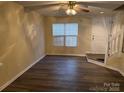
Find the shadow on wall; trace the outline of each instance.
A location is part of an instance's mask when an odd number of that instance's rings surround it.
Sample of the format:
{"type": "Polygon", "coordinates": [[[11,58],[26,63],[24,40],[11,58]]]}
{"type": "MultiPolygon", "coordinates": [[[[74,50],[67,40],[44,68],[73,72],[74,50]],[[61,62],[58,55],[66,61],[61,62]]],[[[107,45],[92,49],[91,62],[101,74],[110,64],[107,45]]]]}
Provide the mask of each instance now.
{"type": "Polygon", "coordinates": [[[33,11],[33,12],[26,13],[24,12],[24,8],[20,5],[10,2],[5,2],[1,4],[0,5],[0,12],[1,10],[0,17],[0,63],[4,65],[1,65],[0,68],[0,86],[1,86],[10,80],[23,70],[28,66],[38,59],[44,55],[44,33],[43,22],[43,18],[37,13],[33,11]]]}

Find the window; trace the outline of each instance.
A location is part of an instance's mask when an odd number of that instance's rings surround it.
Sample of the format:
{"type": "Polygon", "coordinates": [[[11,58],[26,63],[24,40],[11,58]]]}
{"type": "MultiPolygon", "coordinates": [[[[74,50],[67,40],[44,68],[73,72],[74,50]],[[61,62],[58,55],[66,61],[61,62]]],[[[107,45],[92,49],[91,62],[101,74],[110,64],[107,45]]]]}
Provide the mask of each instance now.
{"type": "Polygon", "coordinates": [[[77,42],[78,30],[78,24],[76,23],[68,23],[66,24],[53,24],[53,30],[52,28],[53,32],[53,42],[54,46],[63,46],[72,47],[76,47],[77,46],[77,42]]]}

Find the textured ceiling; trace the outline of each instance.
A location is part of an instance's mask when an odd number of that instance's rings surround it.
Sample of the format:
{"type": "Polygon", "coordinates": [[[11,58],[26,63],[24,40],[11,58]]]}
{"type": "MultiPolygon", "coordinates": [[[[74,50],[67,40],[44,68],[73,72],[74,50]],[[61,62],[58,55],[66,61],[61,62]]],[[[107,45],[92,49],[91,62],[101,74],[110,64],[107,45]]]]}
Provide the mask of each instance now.
{"type": "MultiPolygon", "coordinates": [[[[66,16],[65,11],[68,2],[66,1],[16,1],[16,3],[18,3],[24,6],[26,10],[31,11],[29,10],[33,10],[37,11],[43,15],[48,16],[66,16]]],[[[95,15],[100,15],[100,12],[103,11],[104,11],[104,14],[101,15],[109,15],[113,14],[113,10],[119,7],[124,4],[124,1],[77,1],[78,4],[80,4],[80,6],[84,6],[85,5],[89,7],[87,8],[89,8],[91,12],[89,13],[82,12],[82,11],[77,13],[77,15],[88,15],[86,16],[95,15]]]]}

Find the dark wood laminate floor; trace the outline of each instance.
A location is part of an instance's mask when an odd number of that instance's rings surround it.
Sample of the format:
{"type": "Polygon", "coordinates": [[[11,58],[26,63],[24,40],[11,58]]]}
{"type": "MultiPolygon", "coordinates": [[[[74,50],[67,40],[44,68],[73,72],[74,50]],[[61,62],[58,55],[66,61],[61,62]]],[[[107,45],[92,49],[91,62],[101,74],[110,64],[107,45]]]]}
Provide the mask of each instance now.
{"type": "Polygon", "coordinates": [[[114,71],[97,65],[90,63],[88,63],[85,57],[78,57],[52,56],[47,56],[39,62],[21,76],[6,88],[3,91],[45,91],[51,91],[58,92],[62,91],[66,92],[71,91],[112,91],[124,91],[124,77],[122,77],[119,73],[114,71]]]}

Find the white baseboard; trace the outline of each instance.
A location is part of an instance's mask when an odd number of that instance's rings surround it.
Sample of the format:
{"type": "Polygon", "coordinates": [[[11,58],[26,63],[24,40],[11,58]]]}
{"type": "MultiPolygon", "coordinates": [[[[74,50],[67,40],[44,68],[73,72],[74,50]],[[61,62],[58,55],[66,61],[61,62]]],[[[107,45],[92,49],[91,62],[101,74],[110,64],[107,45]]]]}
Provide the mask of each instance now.
{"type": "Polygon", "coordinates": [[[118,72],[123,76],[124,76],[124,72],[123,72],[119,69],[109,66],[103,63],[101,63],[97,61],[92,60],[87,58],[88,60],[88,62],[101,66],[111,69],[118,72]]]}
{"type": "Polygon", "coordinates": [[[19,77],[25,72],[38,62],[43,58],[46,56],[44,55],[41,57],[33,63],[26,68],[15,76],[15,77],[10,80],[2,86],[0,87],[0,91],[1,91],[9,85],[19,77]]]}
{"type": "Polygon", "coordinates": [[[45,54],[48,55],[56,55],[69,56],[87,56],[84,54],[45,54]]]}

